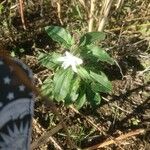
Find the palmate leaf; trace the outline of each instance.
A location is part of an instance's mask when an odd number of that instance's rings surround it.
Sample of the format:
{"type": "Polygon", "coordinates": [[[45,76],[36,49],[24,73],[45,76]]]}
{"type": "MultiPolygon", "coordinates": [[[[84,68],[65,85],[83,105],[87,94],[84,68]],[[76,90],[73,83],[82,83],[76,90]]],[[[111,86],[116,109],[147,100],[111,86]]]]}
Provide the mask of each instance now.
{"type": "Polygon", "coordinates": [[[105,34],[102,32],[91,32],[84,34],[81,38],[79,44],[79,46],[86,46],[91,44],[97,41],[100,41],[105,39],[105,34]]]}
{"type": "Polygon", "coordinates": [[[90,53],[96,57],[98,59],[103,62],[106,62],[110,64],[113,64],[115,62],[113,60],[105,50],[97,46],[93,45],[89,45],[83,48],[84,50],[85,51],[90,54],[90,53]]]}
{"type": "Polygon", "coordinates": [[[49,69],[53,69],[58,66],[60,62],[57,61],[57,57],[58,59],[61,55],[57,53],[41,53],[40,51],[38,58],[38,59],[42,66],[43,65],[45,67],[47,67],[49,69]]]}
{"type": "Polygon", "coordinates": [[[68,31],[61,27],[57,26],[49,26],[45,27],[45,29],[48,35],[55,41],[61,44],[66,48],[70,48],[74,43],[74,39],[73,38],[68,31]]]}
{"type": "Polygon", "coordinates": [[[73,77],[74,73],[71,69],[67,68],[69,69],[64,70],[64,69],[59,70],[55,73],[53,81],[54,85],[54,90],[53,92],[55,100],[60,101],[65,99],[65,98],[69,93],[73,77]]]}
{"type": "Polygon", "coordinates": [[[93,79],[95,82],[92,86],[94,87],[92,87],[93,91],[98,92],[102,92],[107,93],[112,91],[112,87],[111,83],[103,72],[101,72],[101,75],[93,72],[91,71],[90,70],[90,75],[93,79]]]}

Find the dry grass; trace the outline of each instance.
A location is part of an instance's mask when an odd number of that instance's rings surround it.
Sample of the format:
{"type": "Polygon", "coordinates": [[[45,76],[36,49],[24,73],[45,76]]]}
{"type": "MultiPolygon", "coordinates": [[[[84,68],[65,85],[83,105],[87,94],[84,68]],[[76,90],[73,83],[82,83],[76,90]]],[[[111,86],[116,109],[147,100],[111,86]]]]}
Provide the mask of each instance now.
{"type": "MultiPolygon", "coordinates": [[[[28,54],[36,56],[36,50],[43,49],[46,51],[54,50],[51,46],[55,43],[49,44],[44,36],[40,37],[41,33],[39,33],[44,26],[52,24],[66,26],[73,33],[82,33],[86,31],[104,31],[108,34],[106,40],[101,43],[118,62],[123,73],[124,78],[118,79],[120,72],[117,67],[106,69],[109,76],[112,77],[114,88],[113,94],[103,98],[107,101],[105,103],[104,100],[99,108],[92,110],[92,108],[85,108],[80,112],[58,105],[57,108],[62,117],[63,118],[67,118],[66,129],[74,131],[73,126],[77,127],[77,132],[81,125],[85,131],[83,131],[85,136],[82,141],[78,139],[77,143],[73,144],[83,148],[92,146],[96,149],[100,144],[105,143],[106,149],[113,149],[106,140],[113,137],[117,140],[116,135],[117,133],[117,137],[122,137],[122,133],[132,133],[134,128],[140,129],[149,128],[148,119],[143,120],[136,126],[130,124],[132,118],[136,117],[140,119],[148,116],[147,109],[149,102],[146,98],[146,96],[149,86],[144,87],[146,82],[144,77],[149,71],[149,66],[142,70],[147,73],[144,73],[139,77],[139,71],[134,64],[137,64],[137,61],[130,65],[130,56],[135,57],[141,64],[140,57],[144,61],[149,54],[150,32],[149,28],[150,24],[150,5],[148,0],[143,1],[141,0],[127,0],[129,1],[119,0],[115,1],[107,0],[102,1],[98,0],[84,1],[86,0],[76,0],[66,1],[62,0],[52,1],[43,1],[42,5],[40,0],[35,2],[31,0],[30,3],[30,8],[24,0],[24,9],[20,10],[20,14],[18,15],[17,5],[18,7],[18,1],[13,1],[11,4],[6,1],[2,1],[1,4],[7,8],[0,17],[2,21],[0,31],[2,33],[0,36],[0,40],[14,48],[23,48],[18,44],[28,41],[34,42],[30,47],[30,51],[25,52],[22,56],[28,54]],[[104,141],[99,142],[93,138],[95,136],[99,137],[98,140],[104,138],[104,141]],[[42,7],[43,17],[39,16],[42,7]],[[135,110],[141,105],[140,112],[135,110]],[[90,140],[88,139],[92,139],[92,145],[89,146],[90,140]],[[140,90],[138,85],[142,85],[142,90],[140,90]],[[15,25],[13,19],[16,21],[19,20],[15,25]],[[87,144],[82,145],[83,141],[87,144]],[[21,24],[17,23],[21,20],[21,24]],[[26,26],[26,32],[24,30],[26,26]]],[[[45,118],[50,112],[46,110],[43,113],[41,103],[36,102],[35,117],[39,119],[33,127],[33,131],[39,124],[42,129],[38,137],[34,136],[35,142],[32,146],[37,148],[40,145],[56,145],[53,147],[60,149],[67,148],[69,144],[66,139],[68,133],[58,130],[54,136],[52,131],[58,127],[61,120],[55,116],[53,120],[49,115],[47,121],[45,118]],[[42,132],[47,133],[47,135],[42,144],[38,141],[43,138],[42,132]],[[45,127],[44,124],[56,124],[56,128],[51,126],[45,127]]],[[[129,141],[129,146],[125,145],[122,146],[124,150],[136,150],[138,146],[142,145],[145,148],[149,141],[148,131],[145,136],[131,138],[131,142],[129,141]]],[[[119,143],[115,143],[115,148],[126,141],[128,137],[123,137],[119,143]]],[[[34,74],[38,74],[38,71],[33,69],[34,74]]],[[[23,49],[28,50],[25,43],[23,49]]],[[[110,140],[110,144],[114,144],[114,141],[110,140]]],[[[35,130],[34,134],[37,135],[37,131],[35,130]]],[[[141,134],[141,132],[134,132],[134,133],[141,134]]],[[[133,137],[136,134],[129,134],[133,137]]],[[[39,67],[39,63],[34,68],[39,67]]],[[[23,0],[20,0],[20,5],[23,0]]],[[[73,141],[76,141],[75,137],[73,141]]]]}

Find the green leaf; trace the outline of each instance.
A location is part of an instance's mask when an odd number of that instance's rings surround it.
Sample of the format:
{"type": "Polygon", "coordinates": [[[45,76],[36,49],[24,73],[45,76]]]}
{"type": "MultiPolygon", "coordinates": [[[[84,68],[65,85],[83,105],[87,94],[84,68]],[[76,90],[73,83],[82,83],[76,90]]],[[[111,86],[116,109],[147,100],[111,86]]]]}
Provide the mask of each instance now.
{"type": "Polygon", "coordinates": [[[84,90],[81,90],[78,98],[75,103],[76,108],[79,109],[83,106],[86,101],[86,95],[84,90]]]}
{"type": "Polygon", "coordinates": [[[100,84],[96,82],[92,82],[91,85],[91,87],[92,91],[97,92],[102,92],[107,93],[109,91],[107,89],[100,84]]]}
{"type": "Polygon", "coordinates": [[[102,32],[91,32],[84,34],[81,38],[79,44],[79,46],[86,46],[92,44],[93,42],[100,41],[105,39],[105,34],[102,32]]]}
{"type": "Polygon", "coordinates": [[[45,67],[47,67],[49,69],[53,69],[57,67],[57,66],[61,63],[57,61],[58,57],[62,56],[61,55],[57,53],[41,53],[40,51],[38,58],[38,59],[42,66],[43,65],[45,67]]]}
{"type": "Polygon", "coordinates": [[[113,60],[105,50],[97,46],[93,45],[89,45],[86,47],[83,48],[86,49],[87,53],[91,53],[90,52],[101,61],[104,62],[106,62],[110,64],[113,64],[115,62],[113,60]]]}
{"type": "Polygon", "coordinates": [[[94,80],[98,83],[93,86],[98,86],[95,88],[99,90],[96,91],[99,91],[107,93],[112,91],[112,86],[110,82],[104,73],[101,72],[101,75],[95,73],[91,71],[90,70],[90,75],[93,79],[94,80]],[[99,87],[98,85],[99,83],[99,87]]]}
{"type": "Polygon", "coordinates": [[[0,2],[0,16],[2,14],[4,7],[0,2]]]}
{"type": "Polygon", "coordinates": [[[73,78],[74,72],[70,69],[63,70],[65,69],[61,70],[57,70],[59,71],[55,73],[53,81],[54,81],[54,92],[53,90],[54,94],[54,98],[58,101],[64,100],[67,95],[69,94],[70,89],[71,85],[70,87],[73,78]]]}
{"type": "Polygon", "coordinates": [[[78,90],[80,86],[80,79],[81,78],[77,77],[74,79],[73,80],[71,84],[70,90],[66,98],[65,99],[65,103],[69,105],[70,104],[71,104],[77,99],[79,95],[78,90]]]}
{"type": "Polygon", "coordinates": [[[94,106],[99,105],[101,101],[101,97],[100,97],[99,93],[92,91],[90,85],[87,85],[86,94],[87,99],[90,103],[93,107],[94,106]]]}
{"type": "Polygon", "coordinates": [[[70,48],[74,43],[74,39],[73,39],[68,31],[61,27],[57,26],[49,26],[45,27],[45,29],[48,35],[55,41],[61,44],[66,48],[70,48]]]}
{"type": "Polygon", "coordinates": [[[82,67],[78,67],[77,72],[77,73],[82,79],[91,80],[90,74],[89,73],[86,69],[82,67]]]}
{"type": "Polygon", "coordinates": [[[52,97],[53,86],[53,82],[51,78],[52,77],[50,77],[46,78],[47,79],[43,82],[42,86],[41,90],[42,89],[43,96],[44,95],[51,97],[52,97]]]}
{"type": "Polygon", "coordinates": [[[101,98],[99,93],[95,93],[94,98],[93,100],[95,105],[99,105],[101,102],[101,98]]]}

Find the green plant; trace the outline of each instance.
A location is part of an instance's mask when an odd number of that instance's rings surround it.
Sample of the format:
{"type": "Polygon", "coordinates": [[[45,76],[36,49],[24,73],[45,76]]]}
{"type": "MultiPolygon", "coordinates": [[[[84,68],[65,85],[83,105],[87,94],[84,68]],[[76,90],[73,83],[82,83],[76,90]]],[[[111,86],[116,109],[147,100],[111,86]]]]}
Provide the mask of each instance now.
{"type": "Polygon", "coordinates": [[[140,121],[137,117],[134,117],[130,119],[129,122],[130,124],[135,126],[139,125],[140,121]]]}
{"type": "Polygon", "coordinates": [[[11,56],[14,57],[19,55],[20,54],[25,52],[26,51],[22,48],[18,49],[20,48],[14,48],[11,53],[11,56]]]}
{"type": "Polygon", "coordinates": [[[66,104],[74,104],[78,109],[82,107],[85,103],[87,101],[94,105],[100,104],[101,98],[99,93],[102,92],[107,93],[111,91],[112,87],[110,82],[107,78],[105,74],[100,70],[100,62],[106,62],[113,65],[113,59],[107,54],[105,50],[94,44],[96,41],[100,41],[105,39],[105,34],[101,32],[90,32],[85,34],[80,38],[79,43],[75,44],[74,39],[68,31],[61,27],[55,26],[49,26],[45,28],[48,35],[55,41],[59,43],[63,46],[64,50],[65,51],[61,52],[39,53],[38,59],[41,64],[49,69],[53,70],[54,74],[50,77],[47,77],[43,84],[42,89],[43,93],[49,96],[57,101],[62,101],[66,104]]]}
{"type": "Polygon", "coordinates": [[[2,4],[0,4],[0,15],[1,15],[4,8],[2,4]]]}

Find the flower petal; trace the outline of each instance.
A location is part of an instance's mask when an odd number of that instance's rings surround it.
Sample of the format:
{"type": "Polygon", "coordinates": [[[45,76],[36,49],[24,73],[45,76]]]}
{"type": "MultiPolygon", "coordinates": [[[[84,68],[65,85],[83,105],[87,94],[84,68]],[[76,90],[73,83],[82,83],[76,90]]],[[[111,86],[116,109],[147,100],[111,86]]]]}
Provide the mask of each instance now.
{"type": "Polygon", "coordinates": [[[66,69],[70,66],[70,64],[66,62],[65,61],[62,65],[63,68],[66,69]]]}
{"type": "Polygon", "coordinates": [[[71,66],[73,71],[76,72],[77,72],[77,65],[79,65],[83,63],[82,59],[81,59],[77,57],[72,55],[70,52],[66,51],[65,54],[65,56],[61,57],[60,57],[56,60],[61,61],[63,62],[62,67],[65,69],[69,67],[70,66],[71,66]]]}
{"type": "Polygon", "coordinates": [[[60,57],[56,60],[59,61],[65,61],[67,59],[64,57],[60,57]]]}
{"type": "Polygon", "coordinates": [[[77,72],[77,69],[75,64],[70,65],[72,66],[72,70],[75,72],[77,72]]]}

